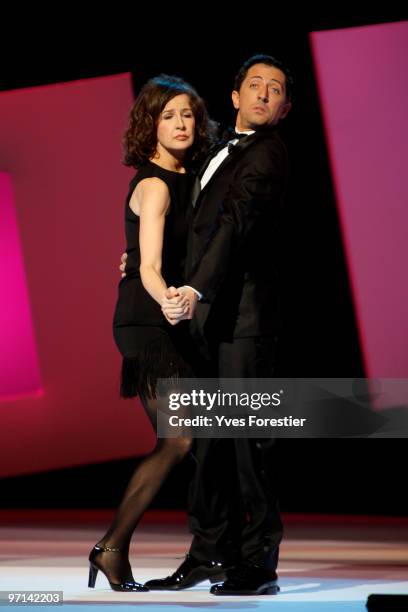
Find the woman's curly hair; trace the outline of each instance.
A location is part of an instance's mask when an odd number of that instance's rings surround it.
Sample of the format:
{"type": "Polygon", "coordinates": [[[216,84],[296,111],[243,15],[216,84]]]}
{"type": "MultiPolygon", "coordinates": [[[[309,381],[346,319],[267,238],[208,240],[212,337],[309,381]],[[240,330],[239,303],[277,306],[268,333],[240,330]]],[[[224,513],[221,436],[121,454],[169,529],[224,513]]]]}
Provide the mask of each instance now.
{"type": "Polygon", "coordinates": [[[194,143],[187,152],[186,162],[191,164],[201,159],[215,141],[216,125],[209,117],[205,103],[192,86],[180,78],[164,74],[160,75],[149,80],[142,88],[130,113],[130,123],[124,137],[124,147],[125,151],[124,164],[138,168],[155,155],[157,144],[157,125],[161,114],[167,103],[173,98],[181,94],[188,95],[195,120],[195,134],[194,143]]]}

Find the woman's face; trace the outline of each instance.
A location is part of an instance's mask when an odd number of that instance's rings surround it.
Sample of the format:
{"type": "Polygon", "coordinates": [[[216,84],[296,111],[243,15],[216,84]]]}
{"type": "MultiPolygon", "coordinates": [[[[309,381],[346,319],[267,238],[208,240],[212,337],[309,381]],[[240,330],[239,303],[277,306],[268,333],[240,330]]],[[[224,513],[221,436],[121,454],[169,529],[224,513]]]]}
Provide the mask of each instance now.
{"type": "Polygon", "coordinates": [[[195,119],[191,108],[190,99],[187,94],[180,94],[171,99],[166,105],[160,115],[157,128],[157,138],[158,142],[157,149],[159,153],[161,147],[173,153],[181,153],[191,147],[194,141],[195,127],[195,119]]]}

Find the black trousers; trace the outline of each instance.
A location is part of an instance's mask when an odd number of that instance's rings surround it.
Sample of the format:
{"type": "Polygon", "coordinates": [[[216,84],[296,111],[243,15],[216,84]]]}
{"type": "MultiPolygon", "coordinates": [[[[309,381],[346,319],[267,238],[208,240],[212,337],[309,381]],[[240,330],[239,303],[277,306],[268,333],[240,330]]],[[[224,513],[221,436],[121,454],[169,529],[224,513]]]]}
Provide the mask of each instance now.
{"type": "MultiPolygon", "coordinates": [[[[212,439],[196,439],[193,452],[197,463],[196,471],[190,487],[189,498],[189,528],[194,537],[189,552],[201,561],[219,561],[235,564],[243,560],[258,564],[268,569],[275,570],[278,562],[279,546],[282,538],[283,528],[278,505],[276,478],[278,469],[274,439],[212,439]]],[[[222,378],[265,378],[274,376],[276,345],[274,337],[237,338],[230,342],[223,342],[212,350],[218,364],[218,376],[222,378]]]]}

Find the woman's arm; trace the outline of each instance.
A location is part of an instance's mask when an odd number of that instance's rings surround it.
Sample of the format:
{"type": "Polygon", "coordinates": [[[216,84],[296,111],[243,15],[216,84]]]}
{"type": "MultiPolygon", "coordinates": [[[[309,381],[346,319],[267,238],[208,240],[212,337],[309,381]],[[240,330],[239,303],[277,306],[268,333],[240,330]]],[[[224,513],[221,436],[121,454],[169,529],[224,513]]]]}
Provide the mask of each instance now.
{"type": "MultiPolygon", "coordinates": [[[[165,221],[165,217],[170,205],[170,195],[166,184],[158,178],[152,177],[140,181],[132,195],[129,204],[134,213],[138,215],[140,220],[139,239],[141,262],[139,267],[142,283],[147,292],[161,305],[167,289],[166,283],[161,273],[163,241],[165,221]]],[[[189,303],[186,297],[178,294],[173,290],[178,298],[177,313],[180,316],[187,312],[189,303]]],[[[174,324],[167,314],[163,313],[169,323],[174,324]]]]}
{"type": "Polygon", "coordinates": [[[163,241],[165,217],[170,205],[170,194],[167,186],[160,178],[152,177],[139,182],[131,199],[130,204],[131,208],[140,217],[140,229],[139,240],[141,260],[139,271],[143,285],[147,292],[160,304],[167,288],[166,283],[161,274],[163,241]]]}

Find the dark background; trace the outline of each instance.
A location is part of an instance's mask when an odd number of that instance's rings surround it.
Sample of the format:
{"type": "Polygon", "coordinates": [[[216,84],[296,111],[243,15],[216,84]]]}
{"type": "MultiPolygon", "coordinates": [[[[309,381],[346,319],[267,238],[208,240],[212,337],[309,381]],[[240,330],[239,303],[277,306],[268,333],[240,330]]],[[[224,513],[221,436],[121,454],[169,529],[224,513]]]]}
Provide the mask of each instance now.
{"type": "MultiPolygon", "coordinates": [[[[211,116],[224,123],[232,123],[233,117],[230,95],[235,74],[240,65],[254,53],[268,53],[282,59],[291,69],[295,82],[294,107],[280,130],[288,146],[291,163],[291,179],[281,240],[283,277],[284,319],[280,359],[280,375],[291,377],[362,377],[364,373],[339,229],[308,38],[309,31],[398,21],[407,17],[401,10],[359,15],[339,11],[326,14],[279,15],[264,7],[234,8],[234,15],[221,18],[210,6],[165,4],[148,13],[111,6],[91,14],[73,14],[68,7],[50,8],[44,18],[37,11],[32,20],[28,13],[4,22],[5,33],[0,42],[1,57],[0,90],[6,90],[132,71],[136,90],[148,78],[162,72],[179,75],[192,83],[207,101],[211,116]]],[[[404,498],[407,444],[405,440],[279,440],[277,457],[282,511],[403,515],[407,513],[404,498]]],[[[138,458],[0,480],[2,507],[115,507],[138,458]]],[[[172,475],[156,499],[154,507],[176,508],[185,506],[187,482],[192,467],[187,460],[172,475]]],[[[350,83],[350,96],[358,96],[358,83],[350,83]]]]}

